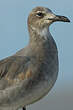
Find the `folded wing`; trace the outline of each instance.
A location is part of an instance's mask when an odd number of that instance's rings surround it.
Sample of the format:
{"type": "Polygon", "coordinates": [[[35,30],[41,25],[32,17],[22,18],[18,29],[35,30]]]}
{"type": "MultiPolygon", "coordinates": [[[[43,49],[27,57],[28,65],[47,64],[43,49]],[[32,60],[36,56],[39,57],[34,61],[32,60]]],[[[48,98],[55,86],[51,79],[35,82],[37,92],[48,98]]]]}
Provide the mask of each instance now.
{"type": "Polygon", "coordinates": [[[9,57],[5,59],[0,61],[0,90],[7,88],[7,87],[12,85],[16,83],[17,83],[18,80],[24,80],[25,79],[26,71],[28,70],[28,66],[30,62],[30,58],[23,56],[12,56],[10,57],[9,57]]]}

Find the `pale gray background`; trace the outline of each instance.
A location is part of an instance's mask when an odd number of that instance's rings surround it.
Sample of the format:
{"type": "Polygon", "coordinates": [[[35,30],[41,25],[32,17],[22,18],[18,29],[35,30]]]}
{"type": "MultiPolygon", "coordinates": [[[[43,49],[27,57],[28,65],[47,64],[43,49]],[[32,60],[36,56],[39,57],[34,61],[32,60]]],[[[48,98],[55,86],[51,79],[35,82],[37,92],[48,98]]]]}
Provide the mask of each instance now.
{"type": "Polygon", "coordinates": [[[55,85],[49,94],[42,100],[28,107],[27,106],[28,110],[73,110],[73,0],[25,0],[0,0],[0,59],[4,58],[11,55],[17,51],[18,50],[22,48],[26,45],[28,44],[29,36],[28,38],[27,25],[27,18],[29,13],[33,7],[38,6],[44,6],[50,8],[54,12],[57,14],[64,15],[68,16],[71,21],[71,23],[53,23],[55,24],[51,25],[50,30],[56,42],[58,47],[59,57],[60,66],[59,69],[59,74],[58,79],[55,85]]]}

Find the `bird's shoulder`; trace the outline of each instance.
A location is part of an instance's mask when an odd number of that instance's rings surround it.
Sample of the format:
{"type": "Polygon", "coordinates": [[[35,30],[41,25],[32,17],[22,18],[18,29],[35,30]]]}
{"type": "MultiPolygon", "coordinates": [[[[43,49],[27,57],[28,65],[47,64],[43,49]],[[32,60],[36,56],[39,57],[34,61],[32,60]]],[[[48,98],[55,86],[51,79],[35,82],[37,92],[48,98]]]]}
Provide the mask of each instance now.
{"type": "Polygon", "coordinates": [[[13,72],[13,69],[15,73],[16,72],[18,68],[19,70],[19,67],[23,67],[24,68],[26,64],[27,66],[27,64],[30,60],[30,58],[25,56],[11,56],[9,57],[4,59],[0,61],[0,78],[3,77],[8,71],[12,72],[11,71],[13,72]]]}
{"type": "Polygon", "coordinates": [[[30,62],[30,58],[26,56],[13,56],[6,58],[0,61],[0,83],[1,81],[0,85],[3,86],[4,82],[4,81],[8,83],[10,84],[8,85],[12,85],[12,84],[17,82],[19,80],[24,80],[25,78],[26,76],[26,78],[30,77],[30,72],[28,68],[30,62]]]}

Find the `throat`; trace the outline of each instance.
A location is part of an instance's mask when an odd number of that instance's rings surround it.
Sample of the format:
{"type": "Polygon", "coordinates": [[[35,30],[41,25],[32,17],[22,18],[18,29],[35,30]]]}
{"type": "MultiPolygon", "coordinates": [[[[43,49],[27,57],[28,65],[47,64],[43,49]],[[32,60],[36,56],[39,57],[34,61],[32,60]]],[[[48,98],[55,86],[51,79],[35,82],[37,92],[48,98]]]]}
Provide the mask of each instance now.
{"type": "Polygon", "coordinates": [[[52,37],[50,33],[48,28],[39,29],[31,28],[32,30],[30,32],[30,47],[31,47],[33,51],[39,51],[39,54],[42,49],[42,52],[46,49],[50,47],[50,42],[52,39],[52,37]]]}
{"type": "Polygon", "coordinates": [[[45,27],[41,29],[38,28],[38,29],[31,26],[31,28],[29,32],[30,34],[30,41],[34,41],[32,40],[40,42],[39,41],[43,42],[41,41],[46,41],[50,39],[51,39],[51,35],[49,31],[49,28],[47,27],[45,27]]]}
{"type": "Polygon", "coordinates": [[[43,29],[38,32],[41,38],[44,38],[44,40],[48,40],[50,36],[50,34],[49,29],[45,28],[43,29]]]}

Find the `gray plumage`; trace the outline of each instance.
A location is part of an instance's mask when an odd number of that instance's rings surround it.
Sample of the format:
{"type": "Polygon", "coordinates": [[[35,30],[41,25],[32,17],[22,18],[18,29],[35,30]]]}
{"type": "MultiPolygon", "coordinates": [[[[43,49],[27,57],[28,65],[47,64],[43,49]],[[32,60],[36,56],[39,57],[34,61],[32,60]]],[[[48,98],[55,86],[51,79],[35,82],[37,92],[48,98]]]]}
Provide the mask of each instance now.
{"type": "Polygon", "coordinates": [[[48,28],[52,22],[57,21],[62,21],[69,22],[69,19],[65,17],[57,16],[56,15],[52,13],[52,11],[46,8],[40,7],[36,7],[38,8],[33,9],[28,18],[28,28],[30,37],[30,41],[27,47],[24,48],[19,51],[15,54],[7,58],[0,61],[0,110],[16,110],[21,107],[23,108],[24,107],[37,101],[47,94],[53,86],[57,78],[58,72],[58,53],[55,41],[54,40],[50,33],[48,28]]]}

